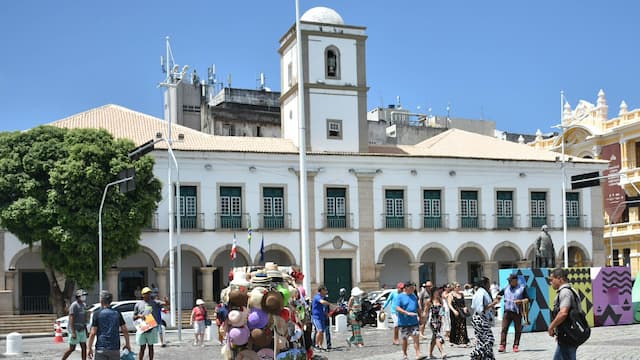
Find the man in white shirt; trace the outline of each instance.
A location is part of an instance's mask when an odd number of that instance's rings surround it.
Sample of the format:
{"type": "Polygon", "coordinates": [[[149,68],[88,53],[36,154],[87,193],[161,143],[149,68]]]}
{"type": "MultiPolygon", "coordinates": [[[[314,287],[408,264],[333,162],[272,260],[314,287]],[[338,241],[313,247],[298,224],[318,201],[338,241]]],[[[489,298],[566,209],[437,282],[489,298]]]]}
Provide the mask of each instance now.
{"type": "Polygon", "coordinates": [[[500,294],[493,300],[488,291],[490,284],[488,277],[484,277],[476,284],[478,288],[473,296],[471,307],[473,315],[472,320],[472,325],[477,339],[475,347],[471,354],[471,359],[486,360],[495,359],[493,351],[493,347],[495,339],[491,329],[491,325],[493,318],[493,308],[500,300],[500,294]]]}

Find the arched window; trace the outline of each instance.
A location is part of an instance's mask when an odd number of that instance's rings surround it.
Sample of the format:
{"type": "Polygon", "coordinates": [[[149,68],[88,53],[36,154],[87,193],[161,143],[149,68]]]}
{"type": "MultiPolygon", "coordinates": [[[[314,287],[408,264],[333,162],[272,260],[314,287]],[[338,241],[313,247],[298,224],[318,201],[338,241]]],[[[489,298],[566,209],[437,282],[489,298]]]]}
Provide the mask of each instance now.
{"type": "Polygon", "coordinates": [[[325,49],[325,70],[326,68],[325,74],[326,78],[340,79],[340,57],[339,50],[335,46],[331,46],[325,49]]]}

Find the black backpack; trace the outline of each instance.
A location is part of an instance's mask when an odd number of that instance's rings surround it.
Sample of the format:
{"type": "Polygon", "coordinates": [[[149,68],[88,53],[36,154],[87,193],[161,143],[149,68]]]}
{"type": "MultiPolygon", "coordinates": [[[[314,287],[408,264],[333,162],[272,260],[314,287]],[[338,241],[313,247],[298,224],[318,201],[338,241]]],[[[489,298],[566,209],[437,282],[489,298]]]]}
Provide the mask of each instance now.
{"type": "Polygon", "coordinates": [[[572,288],[569,288],[573,295],[573,303],[569,312],[568,316],[562,324],[557,327],[557,337],[559,343],[578,347],[577,346],[581,345],[589,339],[591,331],[587,321],[586,316],[580,305],[579,296],[572,288]]]}

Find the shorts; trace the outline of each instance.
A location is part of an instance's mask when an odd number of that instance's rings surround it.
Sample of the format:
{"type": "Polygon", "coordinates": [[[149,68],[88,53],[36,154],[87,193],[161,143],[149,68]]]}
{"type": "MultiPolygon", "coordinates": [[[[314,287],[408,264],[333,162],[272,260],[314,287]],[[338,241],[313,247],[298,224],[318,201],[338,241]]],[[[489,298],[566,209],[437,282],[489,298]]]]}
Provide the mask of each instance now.
{"type": "Polygon", "coordinates": [[[158,332],[157,327],[145,332],[142,333],[138,332],[136,334],[136,341],[137,345],[141,346],[144,345],[153,345],[157,343],[158,343],[158,332]]]}
{"type": "Polygon", "coordinates": [[[410,326],[404,326],[400,327],[400,336],[402,339],[406,339],[410,337],[418,336],[419,334],[419,325],[414,325],[410,326]]]}
{"type": "Polygon", "coordinates": [[[312,318],[312,321],[314,326],[318,331],[322,331],[324,332],[327,326],[326,327],[326,323],[325,319],[322,319],[312,318]]]}
{"type": "Polygon", "coordinates": [[[72,339],[72,334],[73,333],[69,332],[68,337],[68,341],[69,345],[75,345],[81,343],[86,343],[87,339],[87,335],[86,330],[76,330],[76,337],[72,339]]]}
{"type": "Polygon", "coordinates": [[[120,351],[118,350],[96,350],[95,352],[94,359],[97,360],[119,360],[120,358],[120,351]]]}
{"type": "Polygon", "coordinates": [[[198,321],[194,321],[193,326],[194,330],[196,334],[204,334],[205,332],[205,328],[206,328],[204,320],[200,320],[198,321]]]}
{"type": "Polygon", "coordinates": [[[398,317],[397,313],[391,313],[391,317],[394,325],[394,327],[398,327],[398,317]]]}

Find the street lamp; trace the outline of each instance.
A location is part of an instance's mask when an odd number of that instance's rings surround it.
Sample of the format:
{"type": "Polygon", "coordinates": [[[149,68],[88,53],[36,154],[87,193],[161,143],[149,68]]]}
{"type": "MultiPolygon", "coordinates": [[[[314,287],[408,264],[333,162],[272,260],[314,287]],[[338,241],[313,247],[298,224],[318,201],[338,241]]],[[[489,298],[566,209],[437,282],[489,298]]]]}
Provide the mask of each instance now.
{"type": "Polygon", "coordinates": [[[102,219],[102,212],[107,192],[109,187],[114,185],[127,182],[134,179],[133,173],[131,176],[125,177],[107,184],[104,189],[102,198],[99,210],[99,240],[98,244],[99,260],[99,290],[102,291],[103,289],[103,253],[102,249],[103,245],[102,219]]]}
{"type": "Polygon", "coordinates": [[[565,130],[563,114],[564,102],[565,102],[564,91],[561,91],[560,96],[561,94],[560,120],[560,124],[553,126],[555,128],[561,128],[561,165],[562,187],[562,225],[563,229],[564,267],[568,267],[568,254],[567,233],[566,194],[566,181],[565,146],[565,130]]]}

